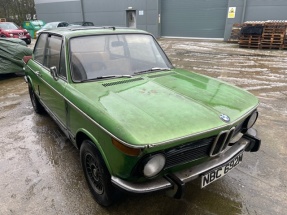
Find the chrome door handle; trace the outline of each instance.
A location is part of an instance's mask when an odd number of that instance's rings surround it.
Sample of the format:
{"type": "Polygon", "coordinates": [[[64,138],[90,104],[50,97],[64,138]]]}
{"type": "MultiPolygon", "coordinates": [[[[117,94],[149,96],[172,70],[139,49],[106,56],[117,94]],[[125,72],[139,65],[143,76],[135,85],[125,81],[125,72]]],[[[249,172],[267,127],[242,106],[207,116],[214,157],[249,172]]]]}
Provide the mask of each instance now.
{"type": "Polygon", "coordinates": [[[36,71],[35,74],[39,77],[41,77],[42,76],[40,72],[38,71],[36,71]]]}

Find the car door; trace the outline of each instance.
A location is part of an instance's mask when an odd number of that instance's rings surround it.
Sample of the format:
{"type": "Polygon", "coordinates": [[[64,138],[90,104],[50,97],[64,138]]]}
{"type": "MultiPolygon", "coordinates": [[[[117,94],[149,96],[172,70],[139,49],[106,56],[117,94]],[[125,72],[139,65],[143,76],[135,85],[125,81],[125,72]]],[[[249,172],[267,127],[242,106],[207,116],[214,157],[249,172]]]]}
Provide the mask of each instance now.
{"type": "Polygon", "coordinates": [[[39,96],[43,104],[52,117],[59,123],[62,128],[66,128],[67,123],[66,112],[66,104],[64,96],[65,91],[67,83],[66,74],[65,55],[63,45],[63,40],[61,36],[53,35],[46,33],[41,34],[34,50],[34,59],[36,62],[33,67],[38,78],[34,86],[36,92],[39,96]],[[56,72],[53,76],[51,72],[51,66],[56,68],[56,72]],[[40,57],[42,53],[42,57],[40,57]]]}

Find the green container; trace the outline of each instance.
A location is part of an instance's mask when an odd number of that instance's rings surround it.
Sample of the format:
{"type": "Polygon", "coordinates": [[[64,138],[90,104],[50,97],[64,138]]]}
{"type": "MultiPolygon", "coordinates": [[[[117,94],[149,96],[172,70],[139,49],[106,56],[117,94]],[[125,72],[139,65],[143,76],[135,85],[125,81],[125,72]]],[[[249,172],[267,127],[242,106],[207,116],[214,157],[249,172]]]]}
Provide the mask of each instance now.
{"type": "Polygon", "coordinates": [[[31,36],[31,38],[35,39],[36,37],[36,32],[42,28],[45,24],[42,20],[31,20],[29,21],[25,21],[22,23],[22,27],[28,31],[31,36]]]}

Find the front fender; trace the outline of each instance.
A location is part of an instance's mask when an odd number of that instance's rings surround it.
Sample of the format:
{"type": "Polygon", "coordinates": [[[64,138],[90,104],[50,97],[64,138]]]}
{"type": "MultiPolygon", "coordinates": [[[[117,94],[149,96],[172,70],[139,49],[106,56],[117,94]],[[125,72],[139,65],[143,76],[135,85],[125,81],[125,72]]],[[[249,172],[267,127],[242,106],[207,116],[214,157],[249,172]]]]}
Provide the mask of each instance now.
{"type": "Polygon", "coordinates": [[[80,149],[82,142],[87,138],[91,140],[95,145],[95,146],[99,151],[110,173],[112,172],[112,170],[110,166],[107,158],[104,152],[104,151],[99,143],[99,141],[87,130],[82,128],[78,130],[77,129],[76,136],[75,141],[76,141],[75,145],[80,149]]]}

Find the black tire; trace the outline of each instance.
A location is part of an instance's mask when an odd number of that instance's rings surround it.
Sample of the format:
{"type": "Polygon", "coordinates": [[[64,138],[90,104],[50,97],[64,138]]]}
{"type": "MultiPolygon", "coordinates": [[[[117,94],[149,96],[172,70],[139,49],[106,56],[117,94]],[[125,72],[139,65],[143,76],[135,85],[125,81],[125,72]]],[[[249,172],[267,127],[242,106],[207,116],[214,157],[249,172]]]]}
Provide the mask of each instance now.
{"type": "Polygon", "coordinates": [[[42,106],[34,92],[34,91],[30,83],[28,83],[28,85],[29,93],[31,101],[34,111],[38,114],[43,114],[45,111],[43,106],[42,106]]]}
{"type": "Polygon", "coordinates": [[[111,205],[114,201],[117,195],[117,191],[111,182],[111,176],[102,158],[100,153],[93,143],[89,140],[85,140],[82,144],[80,150],[81,162],[85,177],[87,181],[89,187],[97,203],[105,207],[111,205]]]}
{"type": "Polygon", "coordinates": [[[31,39],[26,39],[25,41],[27,45],[31,44],[31,39]]]}

